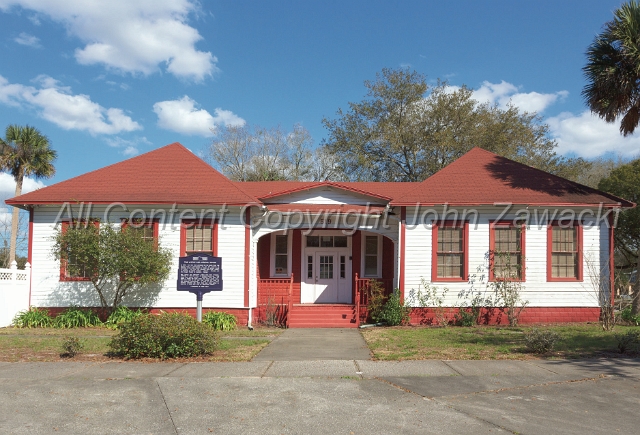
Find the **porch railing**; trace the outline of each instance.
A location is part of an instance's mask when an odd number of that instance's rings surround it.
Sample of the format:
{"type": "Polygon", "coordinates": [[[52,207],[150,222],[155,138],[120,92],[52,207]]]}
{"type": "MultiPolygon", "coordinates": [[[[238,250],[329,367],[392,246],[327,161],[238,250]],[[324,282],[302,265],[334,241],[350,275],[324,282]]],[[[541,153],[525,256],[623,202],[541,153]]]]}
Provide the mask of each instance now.
{"type": "Polygon", "coordinates": [[[355,277],[355,308],[356,322],[359,326],[368,316],[368,309],[369,299],[371,295],[371,286],[372,282],[376,281],[382,284],[386,296],[393,292],[393,279],[371,278],[360,278],[356,272],[355,277]]]}
{"type": "Polygon", "coordinates": [[[259,296],[258,305],[264,308],[264,320],[269,324],[283,324],[288,327],[289,321],[289,316],[292,306],[293,273],[290,278],[258,279],[258,294],[259,296]]]}

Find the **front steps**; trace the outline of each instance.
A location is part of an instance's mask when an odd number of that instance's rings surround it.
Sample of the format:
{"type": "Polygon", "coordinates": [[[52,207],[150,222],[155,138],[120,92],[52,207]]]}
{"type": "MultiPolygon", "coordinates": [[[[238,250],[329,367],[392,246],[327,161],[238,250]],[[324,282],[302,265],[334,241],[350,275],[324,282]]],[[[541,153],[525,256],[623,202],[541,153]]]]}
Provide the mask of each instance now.
{"type": "Polygon", "coordinates": [[[289,315],[289,328],[354,328],[358,326],[355,320],[355,306],[351,304],[294,304],[289,315]]]}

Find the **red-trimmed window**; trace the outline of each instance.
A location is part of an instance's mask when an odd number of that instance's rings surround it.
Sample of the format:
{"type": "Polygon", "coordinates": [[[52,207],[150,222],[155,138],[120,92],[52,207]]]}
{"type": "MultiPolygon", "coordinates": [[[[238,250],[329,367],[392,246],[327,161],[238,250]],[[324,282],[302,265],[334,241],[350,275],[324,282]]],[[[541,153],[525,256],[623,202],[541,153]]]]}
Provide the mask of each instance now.
{"type": "MultiPolygon", "coordinates": [[[[69,268],[69,264],[74,266],[77,264],[75,258],[71,257],[67,259],[61,259],[60,264],[60,281],[90,281],[91,277],[90,271],[86,270],[85,268],[81,268],[75,273],[71,273],[70,269],[76,269],[73,267],[69,268]]],[[[72,226],[72,221],[61,221],[61,230],[64,235],[68,231],[74,231],[77,227],[73,225],[86,225],[87,223],[83,221],[79,222],[74,222],[72,226]]],[[[90,222],[99,229],[100,221],[92,221],[90,222]]]]}
{"type": "Polygon", "coordinates": [[[181,220],[180,256],[184,256],[202,253],[217,256],[217,221],[209,219],[201,220],[193,219],[195,220],[181,220]]]}
{"type": "Polygon", "coordinates": [[[468,222],[445,221],[438,224],[434,224],[432,228],[432,281],[468,281],[468,222]]]}
{"type": "Polygon", "coordinates": [[[135,220],[123,219],[121,226],[122,230],[127,229],[130,231],[138,232],[144,240],[157,246],[158,239],[159,233],[159,219],[149,220],[135,220]]]}
{"type": "Polygon", "coordinates": [[[490,223],[490,259],[489,275],[490,281],[501,280],[525,281],[525,224],[515,224],[511,221],[496,221],[490,223]]]}
{"type": "Polygon", "coordinates": [[[547,281],[583,281],[582,260],[582,252],[583,246],[582,227],[578,222],[573,222],[566,224],[555,221],[548,225],[547,234],[547,281]]]}

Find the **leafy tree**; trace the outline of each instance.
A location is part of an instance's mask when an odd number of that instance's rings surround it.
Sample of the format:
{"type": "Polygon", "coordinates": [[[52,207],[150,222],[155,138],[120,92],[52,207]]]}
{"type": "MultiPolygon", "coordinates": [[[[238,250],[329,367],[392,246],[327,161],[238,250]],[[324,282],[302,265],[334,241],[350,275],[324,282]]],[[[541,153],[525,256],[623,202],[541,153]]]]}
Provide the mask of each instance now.
{"type": "Polygon", "coordinates": [[[575,168],[576,164],[587,164],[581,160],[568,160],[558,156],[554,150],[557,144],[548,137],[548,128],[536,113],[521,112],[513,105],[504,110],[487,103],[481,104],[472,98],[472,90],[464,86],[457,88],[440,81],[430,89],[424,76],[408,69],[383,69],[373,81],[365,81],[368,96],[360,103],[349,103],[349,111],[338,110],[336,119],[322,119],[330,135],[324,144],[328,151],[337,156],[347,177],[359,181],[421,181],[449,164],[475,146],[483,148],[520,162],[557,174],[570,177],[578,172],[575,168]]]}
{"type": "Polygon", "coordinates": [[[312,150],[313,140],[308,131],[300,125],[295,125],[291,132],[285,132],[280,127],[269,129],[258,127],[253,128],[245,126],[228,126],[221,131],[211,144],[208,157],[230,179],[238,181],[263,181],[284,180],[315,181],[335,176],[335,169],[334,159],[328,158],[324,155],[324,150],[312,150]]]}
{"type": "MultiPolygon", "coordinates": [[[[14,178],[16,183],[15,196],[22,194],[22,187],[25,175],[37,178],[50,178],[56,173],[53,164],[57,156],[57,152],[50,148],[49,140],[37,129],[31,126],[9,125],[6,130],[4,139],[0,139],[0,167],[11,174],[14,178]]],[[[16,259],[16,242],[18,234],[19,208],[13,207],[9,264],[16,259]]]]}
{"type": "Polygon", "coordinates": [[[67,271],[71,276],[83,275],[88,276],[98,295],[102,307],[109,314],[121,304],[124,296],[150,284],[160,284],[166,280],[169,274],[172,257],[171,251],[160,247],[157,242],[150,242],[144,239],[142,232],[134,230],[133,226],[122,229],[109,224],[95,225],[91,222],[73,222],[65,230],[59,227],[53,237],[52,256],[66,265],[67,271]]]}
{"type": "MultiPolygon", "coordinates": [[[[633,266],[632,260],[636,259],[636,269],[640,271],[640,208],[636,207],[620,212],[614,233],[616,248],[628,262],[626,266],[633,266]]],[[[609,176],[601,181],[598,187],[602,190],[636,203],[640,203],[640,158],[613,170],[609,176]]],[[[640,297],[640,279],[636,279],[632,311],[634,315],[639,313],[640,297]]]]}
{"type": "Polygon", "coordinates": [[[591,111],[610,123],[616,122],[620,116],[620,132],[625,136],[633,133],[640,119],[640,4],[637,0],[631,0],[614,11],[614,19],[606,23],[602,32],[596,36],[594,40],[587,50],[587,63],[583,68],[587,83],[582,92],[584,98],[591,111]]]}

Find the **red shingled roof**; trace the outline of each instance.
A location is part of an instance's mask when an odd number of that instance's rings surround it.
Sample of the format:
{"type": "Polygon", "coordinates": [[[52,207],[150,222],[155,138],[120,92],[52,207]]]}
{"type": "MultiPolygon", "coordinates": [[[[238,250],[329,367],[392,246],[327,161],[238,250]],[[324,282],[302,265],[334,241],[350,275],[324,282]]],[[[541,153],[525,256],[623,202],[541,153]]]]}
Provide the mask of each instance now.
{"type": "Polygon", "coordinates": [[[179,143],[174,143],[150,152],[8,200],[7,204],[20,206],[34,204],[57,204],[67,202],[150,204],[227,204],[232,205],[261,204],[260,198],[270,198],[291,192],[327,185],[378,198],[384,204],[391,198],[391,205],[437,205],[446,203],[452,205],[491,205],[498,203],[537,205],[596,206],[600,204],[607,206],[634,207],[633,203],[606,193],[569,181],[478,148],[472,150],[422,183],[372,182],[305,182],[285,181],[263,182],[232,182],[179,143]]]}
{"type": "Polygon", "coordinates": [[[491,205],[497,203],[507,203],[532,205],[587,206],[595,205],[633,207],[633,203],[614,196],[505,158],[480,148],[474,148],[460,158],[430,177],[406,194],[395,198],[392,205],[412,205],[418,203],[426,205],[448,204],[453,205],[491,205]]]}
{"type": "Polygon", "coordinates": [[[11,205],[40,204],[52,204],[68,202],[81,202],[104,203],[119,202],[133,204],[219,204],[242,205],[259,202],[256,198],[246,193],[235,184],[179,143],[174,143],[155,150],[109,166],[19,196],[5,201],[11,205]]]}

